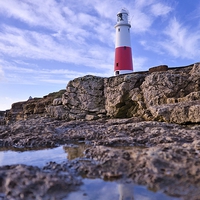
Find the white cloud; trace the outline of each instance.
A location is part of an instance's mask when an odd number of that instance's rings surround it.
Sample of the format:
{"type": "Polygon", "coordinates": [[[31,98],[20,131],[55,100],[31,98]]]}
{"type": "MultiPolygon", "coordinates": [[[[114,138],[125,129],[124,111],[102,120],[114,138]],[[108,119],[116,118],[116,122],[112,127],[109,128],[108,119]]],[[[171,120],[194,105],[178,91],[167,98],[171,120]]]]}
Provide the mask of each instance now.
{"type": "Polygon", "coordinates": [[[131,7],[133,8],[132,11],[132,13],[133,17],[131,17],[132,31],[135,33],[140,33],[152,31],[152,29],[151,29],[154,22],[159,17],[164,16],[170,12],[172,11],[172,7],[169,6],[162,2],[163,1],[151,0],[147,1],[143,0],[135,0],[135,1],[131,7]]]}
{"type": "Polygon", "coordinates": [[[147,14],[139,10],[134,10],[134,15],[131,21],[132,28],[131,30],[136,33],[139,33],[144,32],[148,30],[149,30],[149,29],[153,22],[153,18],[151,17],[147,14]]]}
{"type": "Polygon", "coordinates": [[[89,74],[92,75],[104,77],[112,76],[113,74],[113,64],[108,66],[106,65],[102,67],[107,68],[106,72],[99,73],[101,72],[93,72],[85,70],[84,72],[80,72],[75,70],[61,69],[48,69],[43,69],[38,66],[33,64],[31,67],[33,68],[21,67],[20,68],[18,64],[27,65],[27,63],[16,61],[11,62],[13,63],[5,62],[0,59],[0,63],[3,67],[1,68],[4,69],[6,73],[4,79],[1,81],[6,82],[7,82],[15,84],[32,85],[39,85],[42,83],[47,83],[64,84],[66,85],[68,81],[69,81],[75,78],[84,76],[89,74]]]}
{"type": "MultiPolygon", "coordinates": [[[[104,68],[104,65],[107,61],[108,65],[110,62],[110,58],[112,59],[114,55],[110,47],[106,48],[101,46],[97,44],[93,44],[88,41],[86,42],[79,42],[77,38],[77,43],[73,43],[73,45],[66,40],[57,41],[52,38],[54,37],[47,35],[32,31],[26,31],[15,28],[10,28],[12,27],[5,26],[5,31],[0,34],[0,49],[1,53],[7,54],[13,57],[24,57],[34,59],[54,60],[66,63],[81,64],[88,66],[104,68]],[[98,61],[98,67],[96,64],[98,61]]],[[[114,44],[113,47],[114,50],[114,44]]]]}
{"type": "MultiPolygon", "coordinates": [[[[61,62],[85,65],[93,68],[104,69],[108,69],[114,57],[114,24],[112,24],[112,20],[106,18],[107,16],[100,17],[97,15],[93,15],[95,10],[101,13],[111,13],[103,11],[102,2],[97,1],[92,3],[88,1],[79,1],[80,6],[75,6],[73,2],[67,2],[62,1],[58,3],[57,1],[51,0],[41,2],[40,0],[32,1],[28,0],[24,1],[9,0],[5,3],[0,1],[0,13],[24,22],[30,26],[28,27],[23,27],[23,29],[6,25],[3,26],[3,30],[0,34],[0,50],[1,54],[9,55],[14,58],[22,58],[40,60],[40,59],[47,60],[52,60],[61,62]],[[38,26],[49,29],[52,31],[51,35],[41,28],[40,31],[35,30],[38,26]]],[[[110,6],[111,2],[106,4],[110,6]]]]}
{"type": "Polygon", "coordinates": [[[0,9],[1,13],[6,14],[8,17],[12,17],[22,21],[32,26],[43,26],[52,29],[59,29],[66,26],[67,23],[61,13],[62,5],[53,0],[44,0],[41,4],[41,1],[35,0],[36,1],[24,0],[20,1],[12,0],[8,0],[6,1],[0,1],[0,9]]]}
{"type": "Polygon", "coordinates": [[[4,72],[2,66],[0,66],[0,79],[1,81],[4,77],[4,72]]]}
{"type": "MultiPolygon", "coordinates": [[[[119,9],[124,6],[123,2],[115,0],[110,1],[102,0],[103,1],[96,0],[92,2],[88,0],[84,1],[78,1],[79,6],[74,6],[74,2],[58,2],[54,0],[47,0],[42,2],[38,0],[33,1],[29,0],[23,0],[19,2],[15,0],[9,0],[5,3],[4,1],[0,2],[0,12],[8,15],[25,22],[31,26],[40,26],[51,29],[54,32],[50,35],[40,31],[40,32],[19,29],[12,27],[4,26],[4,31],[0,35],[0,48],[1,52],[15,57],[19,56],[34,59],[52,59],[56,61],[87,65],[93,67],[97,66],[95,61],[98,61],[98,66],[102,67],[106,66],[102,63],[112,64],[106,58],[113,59],[113,56],[111,48],[114,48],[114,26],[116,14],[119,9]],[[98,15],[93,14],[96,11],[98,15]],[[108,8],[112,8],[107,12],[108,8]]],[[[136,0],[133,4],[127,4],[127,7],[133,10],[132,31],[137,33],[144,32],[149,30],[154,20],[149,14],[151,6],[157,12],[157,16],[162,14],[158,11],[160,7],[164,8],[164,15],[170,8],[159,3],[155,4],[155,0],[148,1],[148,2],[136,0]],[[148,12],[144,12],[146,8],[148,8],[148,12]]]]}
{"type": "Polygon", "coordinates": [[[199,51],[200,43],[200,32],[198,31],[194,31],[189,27],[187,27],[178,22],[176,18],[174,18],[170,21],[169,25],[164,32],[164,33],[167,37],[168,38],[161,42],[159,42],[163,49],[164,49],[169,52],[169,53],[175,57],[179,57],[191,59],[197,57],[199,57],[200,49],[199,51]]]}
{"type": "MultiPolygon", "coordinates": [[[[107,39],[106,41],[101,39],[101,32],[95,27],[99,27],[100,25],[104,24],[108,24],[109,28],[115,26],[108,23],[108,20],[98,21],[103,19],[87,11],[86,3],[82,2],[79,6],[74,7],[74,2],[66,4],[64,1],[59,3],[53,0],[45,1],[42,2],[37,0],[33,1],[28,0],[26,1],[23,0],[19,2],[15,0],[9,0],[6,2],[0,2],[0,13],[24,22],[29,25],[28,29],[36,27],[40,27],[49,29],[53,31],[52,36],[59,36],[59,39],[67,38],[69,41],[77,43],[82,44],[89,38],[93,38],[107,44],[107,39]],[[84,12],[80,11],[76,11],[82,7],[84,12]]],[[[109,38],[113,31],[109,32],[106,25],[106,27],[104,26],[101,31],[109,38]]],[[[93,2],[93,12],[96,8],[96,6],[93,2]]],[[[100,13],[106,13],[105,11],[100,13]]]]}
{"type": "MultiPolygon", "coordinates": [[[[194,26],[189,26],[184,24],[186,23],[182,23],[178,21],[175,17],[170,20],[168,24],[163,30],[164,31],[156,32],[156,38],[154,37],[154,33],[149,34],[147,38],[147,36],[137,42],[142,46],[142,48],[150,53],[152,53],[153,52],[157,54],[153,56],[160,55],[165,55],[165,58],[167,58],[166,52],[167,53],[171,56],[171,60],[174,58],[189,59],[193,59],[199,60],[200,48],[200,31],[194,26]]],[[[164,58],[160,60],[161,61],[166,60],[164,58]]]]}
{"type": "MultiPolygon", "coordinates": [[[[154,30],[153,24],[159,17],[164,16],[171,12],[172,8],[163,1],[159,0],[151,0],[147,1],[143,0],[128,1],[112,0],[108,1],[104,0],[85,1],[77,0],[75,5],[73,0],[64,1],[48,0],[44,0],[41,4],[41,0],[23,0],[19,1],[15,0],[8,0],[6,1],[0,1],[0,14],[13,18],[24,23],[23,29],[7,25],[2,26],[2,30],[0,33],[0,54],[9,56],[19,62],[23,62],[23,59],[29,60],[26,66],[21,68],[15,63],[14,67],[11,62],[10,68],[17,67],[16,72],[23,74],[36,73],[29,59],[36,60],[55,61],[89,67],[104,70],[104,72],[98,72],[98,74],[112,74],[114,58],[114,43],[115,33],[114,26],[116,22],[116,14],[122,7],[126,7],[130,13],[130,19],[133,14],[132,23],[132,33],[143,34],[151,34],[154,30]]],[[[168,38],[168,40],[159,41],[154,41],[154,44],[144,37],[141,43],[145,50],[150,50],[159,53],[164,50],[169,52],[173,55],[178,56],[180,48],[186,48],[182,44],[181,40],[185,40],[186,36],[191,36],[186,30],[185,34],[183,30],[174,22],[171,23],[164,33],[168,38]],[[174,34],[179,34],[180,36],[175,38],[174,34]],[[173,45],[169,45],[172,40],[173,45]]],[[[135,70],[141,70],[147,59],[141,56],[134,59],[135,65],[135,70]]],[[[50,80],[54,81],[53,75],[53,71],[48,71],[49,76],[46,75],[46,71],[40,71],[41,76],[43,76],[43,80],[50,80]]],[[[187,53],[198,39],[193,37],[193,39],[190,38],[187,42],[187,53]]],[[[67,73],[69,78],[79,74],[76,70],[72,71],[70,75],[70,69],[67,73]]],[[[90,69],[85,72],[89,73],[90,69]]]]}
{"type": "Polygon", "coordinates": [[[134,71],[144,71],[148,70],[149,66],[148,65],[148,59],[149,58],[145,57],[134,56],[133,59],[133,65],[134,71]]]}
{"type": "Polygon", "coordinates": [[[135,5],[137,8],[138,9],[142,9],[149,6],[155,2],[155,0],[147,0],[149,1],[143,0],[135,0],[135,5]]]}
{"type": "Polygon", "coordinates": [[[123,2],[119,0],[108,0],[110,1],[104,0],[92,0],[94,1],[88,0],[83,1],[87,4],[84,5],[89,6],[97,12],[99,16],[99,23],[104,23],[104,19],[107,20],[112,21],[112,23],[115,22],[116,18],[116,13],[123,7],[128,4],[125,2],[123,2]]]}
{"type": "Polygon", "coordinates": [[[160,44],[163,44],[163,40],[161,43],[160,40],[157,40],[153,41],[155,40],[151,40],[145,39],[147,40],[140,40],[139,43],[143,48],[143,49],[148,51],[150,52],[154,52],[158,55],[164,54],[164,49],[161,48],[162,45],[160,44]]]}
{"type": "Polygon", "coordinates": [[[154,14],[152,15],[159,16],[165,15],[172,11],[172,8],[168,6],[161,3],[157,3],[151,6],[151,12],[154,14]]]}

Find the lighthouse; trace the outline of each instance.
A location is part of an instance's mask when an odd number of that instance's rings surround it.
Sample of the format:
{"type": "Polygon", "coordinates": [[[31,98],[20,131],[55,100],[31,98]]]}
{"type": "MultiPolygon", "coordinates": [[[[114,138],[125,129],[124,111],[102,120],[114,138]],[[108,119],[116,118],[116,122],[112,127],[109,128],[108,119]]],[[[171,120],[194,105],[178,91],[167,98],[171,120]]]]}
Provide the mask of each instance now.
{"type": "Polygon", "coordinates": [[[117,24],[115,25],[116,33],[115,52],[114,71],[114,75],[124,74],[133,72],[132,56],[131,43],[130,34],[130,30],[131,26],[128,20],[128,14],[127,10],[123,9],[121,9],[121,11],[117,13],[117,24]]]}

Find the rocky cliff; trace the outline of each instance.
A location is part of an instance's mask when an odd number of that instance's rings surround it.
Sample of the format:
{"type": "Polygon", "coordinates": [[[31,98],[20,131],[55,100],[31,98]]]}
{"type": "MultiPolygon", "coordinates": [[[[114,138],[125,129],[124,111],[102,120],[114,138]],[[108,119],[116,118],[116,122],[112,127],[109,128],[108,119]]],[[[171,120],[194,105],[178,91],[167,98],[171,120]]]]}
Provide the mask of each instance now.
{"type": "Polygon", "coordinates": [[[200,122],[200,63],[196,63],[189,66],[171,69],[166,66],[160,66],[152,68],[146,72],[138,72],[107,78],[98,77],[89,75],[75,79],[69,82],[66,88],[66,91],[62,90],[57,93],[50,94],[40,99],[32,99],[25,102],[20,102],[13,104],[11,110],[7,112],[5,121],[9,122],[10,121],[24,119],[38,115],[46,116],[50,116],[56,119],[73,120],[93,120],[101,118],[124,118],[139,117],[145,120],[158,121],[181,124],[196,123],[200,122]]]}

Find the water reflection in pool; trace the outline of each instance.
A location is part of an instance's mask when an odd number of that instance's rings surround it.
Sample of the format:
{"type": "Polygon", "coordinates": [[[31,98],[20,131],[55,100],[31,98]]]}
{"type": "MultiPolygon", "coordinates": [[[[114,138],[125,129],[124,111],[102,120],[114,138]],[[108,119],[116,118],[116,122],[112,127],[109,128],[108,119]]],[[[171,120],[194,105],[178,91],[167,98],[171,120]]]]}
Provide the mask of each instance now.
{"type": "Polygon", "coordinates": [[[78,146],[77,145],[69,146],[65,146],[63,147],[65,151],[67,154],[67,159],[70,160],[77,159],[75,158],[80,158],[84,157],[84,152],[87,147],[87,146],[83,144],[78,146]]]}
{"type": "Polygon", "coordinates": [[[35,150],[23,151],[18,149],[6,150],[0,151],[0,166],[7,165],[19,164],[23,164],[37,166],[41,167],[45,165],[47,162],[54,161],[60,163],[65,160],[66,160],[67,156],[64,150],[63,151],[63,147],[58,147],[56,148],[51,149],[35,150]]]}
{"type": "Polygon", "coordinates": [[[54,161],[58,163],[60,163],[67,160],[72,160],[76,158],[79,158],[84,156],[84,151],[86,147],[85,145],[70,145],[68,146],[61,146],[56,148],[42,149],[20,149],[14,148],[10,149],[2,148],[0,150],[0,166],[6,165],[21,164],[31,165],[35,166],[44,167],[47,162],[54,161]]]}
{"type": "Polygon", "coordinates": [[[180,198],[170,197],[160,192],[153,192],[148,190],[145,186],[141,186],[135,185],[131,183],[124,183],[110,182],[106,182],[100,179],[85,179],[83,185],[77,193],[77,191],[70,194],[69,195],[65,200],[76,200],[74,199],[81,200],[162,200],[180,200],[180,198]]]}
{"type": "MultiPolygon", "coordinates": [[[[84,179],[83,184],[79,190],[71,193],[64,199],[69,200],[76,200],[74,199],[81,200],[161,200],[159,199],[166,200],[180,200],[180,198],[176,198],[167,196],[161,192],[153,192],[149,190],[145,187],[132,184],[133,183],[128,183],[110,182],[99,179],[84,179]]],[[[71,145],[63,146],[51,149],[30,150],[24,149],[0,149],[0,166],[6,165],[21,164],[31,165],[36,166],[43,167],[47,162],[54,161],[58,163],[62,163],[64,161],[82,157],[84,156],[84,150],[89,146],[83,145],[71,145]]]]}

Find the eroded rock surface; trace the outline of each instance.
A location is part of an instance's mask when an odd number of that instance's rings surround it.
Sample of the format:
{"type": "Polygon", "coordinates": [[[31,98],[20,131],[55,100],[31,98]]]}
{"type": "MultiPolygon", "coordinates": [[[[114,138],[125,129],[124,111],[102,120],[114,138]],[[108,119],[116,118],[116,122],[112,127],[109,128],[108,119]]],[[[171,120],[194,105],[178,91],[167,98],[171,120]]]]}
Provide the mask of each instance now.
{"type": "Polygon", "coordinates": [[[200,95],[200,83],[199,85],[200,77],[199,71],[200,67],[200,64],[198,63],[193,65],[186,68],[177,69],[169,70],[166,72],[159,72],[153,73],[147,76],[141,87],[143,92],[145,105],[152,115],[151,119],[156,120],[162,121],[182,124],[187,123],[195,123],[199,122],[199,115],[200,117],[199,109],[200,103],[199,99],[200,95]]]}
{"type": "Polygon", "coordinates": [[[18,200],[25,199],[29,200],[34,199],[42,200],[55,199],[62,199],[62,197],[67,196],[67,194],[78,187],[81,183],[81,179],[76,177],[73,173],[69,171],[66,167],[61,170],[46,170],[38,168],[38,167],[22,165],[14,165],[10,166],[6,166],[0,167],[0,181],[1,179],[0,192],[3,194],[1,199],[18,200]]]}
{"type": "Polygon", "coordinates": [[[30,99],[26,101],[13,103],[11,109],[4,112],[4,121],[8,123],[6,124],[11,123],[20,120],[24,120],[32,118],[36,118],[49,115],[48,114],[47,109],[54,101],[56,99],[63,96],[61,95],[66,91],[64,90],[59,90],[61,91],[51,93],[47,95],[42,98],[30,98],[30,99]]]}
{"type": "Polygon", "coordinates": [[[104,119],[89,121],[68,121],[70,122],[54,120],[48,118],[41,118],[37,119],[31,119],[24,121],[18,121],[8,126],[0,126],[0,147],[19,147],[17,148],[26,147],[53,147],[64,144],[70,141],[88,141],[92,144],[110,146],[134,146],[149,147],[164,143],[172,143],[176,145],[187,143],[191,143],[200,140],[200,135],[199,126],[195,126],[192,128],[175,124],[169,124],[164,122],[142,121],[138,118],[120,119],[104,119]]]}
{"type": "Polygon", "coordinates": [[[59,119],[66,119],[70,120],[77,119],[84,119],[91,120],[101,118],[121,118],[140,117],[146,120],[163,121],[163,122],[183,124],[200,122],[200,76],[200,64],[198,63],[186,67],[169,69],[165,65],[165,70],[163,70],[163,66],[157,67],[149,72],[144,72],[121,75],[116,77],[104,78],[91,76],[87,76],[70,81],[62,98],[62,105],[54,105],[49,107],[48,110],[51,115],[59,119]]]}
{"type": "MultiPolygon", "coordinates": [[[[27,147],[56,146],[73,142],[83,142],[89,146],[85,151],[83,158],[67,161],[63,164],[59,164],[51,162],[45,166],[43,170],[49,170],[60,180],[59,175],[62,183],[62,173],[70,168],[85,177],[92,178],[100,178],[108,180],[119,179],[123,180],[130,179],[136,183],[146,185],[150,188],[156,190],[163,190],[166,194],[179,197],[186,199],[195,199],[199,192],[200,187],[199,183],[200,151],[200,125],[194,125],[186,126],[175,124],[171,124],[163,122],[143,121],[139,118],[117,119],[105,119],[89,121],[70,121],[54,120],[47,118],[41,118],[37,120],[29,119],[25,121],[18,121],[7,127],[1,125],[1,136],[5,137],[1,141],[1,146],[20,147],[27,147]]],[[[2,179],[3,183],[14,178],[19,175],[22,180],[26,180],[26,174],[20,173],[16,176],[14,171],[19,169],[14,165],[12,173],[9,173],[10,167],[4,167],[0,168],[0,172],[4,173],[8,173],[6,176],[2,175],[2,179]]],[[[37,174],[46,173],[46,171],[42,171],[38,167],[36,171],[34,167],[29,169],[37,174]]],[[[10,195],[20,195],[23,190],[17,186],[15,192],[10,195]]],[[[37,190],[38,182],[35,182],[36,186],[30,191],[34,194],[37,190]]],[[[7,189],[2,185],[2,192],[8,196],[7,189]]],[[[48,184],[44,192],[39,195],[48,195],[48,184]]],[[[38,180],[43,176],[38,175],[38,180]]],[[[21,169],[26,170],[26,166],[21,169]]],[[[44,180],[42,184],[47,184],[44,180]]],[[[72,188],[76,186],[72,185],[72,188]]]]}
{"type": "Polygon", "coordinates": [[[116,77],[104,78],[90,75],[72,80],[68,84],[65,90],[50,94],[40,99],[35,98],[13,104],[11,110],[0,113],[0,148],[9,147],[21,148],[46,147],[54,147],[75,142],[85,143],[88,147],[78,160],[71,156],[69,160],[61,164],[51,162],[42,169],[34,166],[18,165],[0,167],[0,190],[3,199],[23,199],[25,194],[31,198],[44,199],[49,197],[50,193],[57,199],[62,199],[62,193],[64,196],[82,182],[77,178],[77,173],[87,178],[118,179],[123,182],[128,179],[136,183],[145,185],[155,191],[160,190],[169,195],[180,197],[185,200],[198,200],[200,188],[200,124],[200,63],[185,67],[172,69],[165,66],[153,68],[148,72],[143,72],[121,75],[116,77]],[[15,184],[17,179],[20,179],[19,184],[15,184]],[[52,189],[55,193],[51,193],[52,189]]]}

